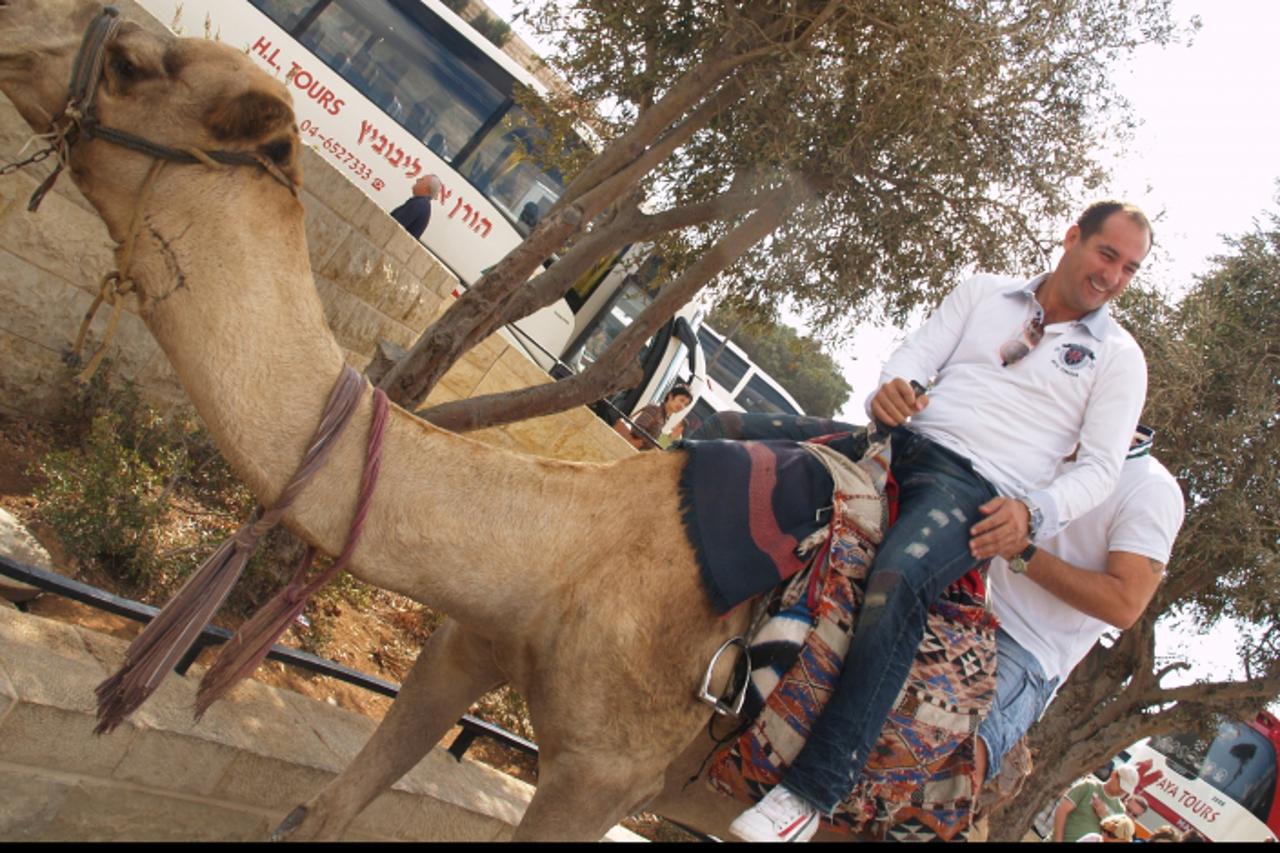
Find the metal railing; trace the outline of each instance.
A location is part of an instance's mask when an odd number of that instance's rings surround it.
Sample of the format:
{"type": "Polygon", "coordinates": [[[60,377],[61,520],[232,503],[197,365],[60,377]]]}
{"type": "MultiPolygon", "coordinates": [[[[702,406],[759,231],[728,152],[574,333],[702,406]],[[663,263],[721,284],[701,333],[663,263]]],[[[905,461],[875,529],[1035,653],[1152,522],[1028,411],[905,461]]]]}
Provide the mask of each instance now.
{"type": "MultiPolygon", "coordinates": [[[[158,608],[118,596],[87,584],[13,560],[0,553],[0,574],[34,587],[140,623],[147,623],[159,612],[158,608]]],[[[267,655],[268,659],[336,679],[393,699],[398,695],[399,685],[304,651],[276,644],[267,655]]],[[[465,715],[457,722],[461,730],[447,749],[459,762],[477,737],[485,736],[522,753],[536,757],[538,750],[536,744],[496,725],[470,715],[465,715]]],[[[191,649],[175,667],[175,672],[183,676],[206,647],[226,642],[233,636],[232,632],[216,626],[207,626],[191,649]]],[[[26,610],[25,603],[16,603],[20,610],[26,610]]]]}
{"type": "MultiPolygon", "coordinates": [[[[115,595],[99,588],[16,561],[0,553],[0,574],[31,586],[140,623],[147,623],[159,612],[159,608],[115,595]]],[[[276,644],[267,655],[267,659],[329,677],[393,699],[398,695],[399,685],[304,651],[276,644]]],[[[518,752],[536,757],[539,751],[536,744],[497,725],[468,714],[456,721],[460,731],[446,750],[459,762],[478,737],[486,737],[518,752]]],[[[191,649],[174,668],[177,674],[184,675],[205,647],[227,642],[233,635],[231,631],[215,626],[207,626],[191,649]]],[[[681,823],[664,819],[703,841],[720,841],[681,823]]],[[[19,609],[26,613],[28,602],[14,602],[19,609]]]]}

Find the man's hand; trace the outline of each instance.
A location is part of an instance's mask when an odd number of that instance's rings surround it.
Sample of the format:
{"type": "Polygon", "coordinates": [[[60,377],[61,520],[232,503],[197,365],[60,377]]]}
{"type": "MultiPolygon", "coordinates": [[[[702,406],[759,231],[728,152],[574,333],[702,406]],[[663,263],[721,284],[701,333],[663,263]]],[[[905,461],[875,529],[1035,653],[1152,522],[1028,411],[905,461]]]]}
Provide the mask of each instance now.
{"type": "Polygon", "coordinates": [[[1110,812],[1105,802],[1095,793],[1092,797],[1091,804],[1096,816],[1100,819],[1107,817],[1110,812]]]}
{"type": "Polygon", "coordinates": [[[907,380],[900,378],[896,378],[881,386],[872,401],[871,407],[873,417],[882,424],[888,427],[897,427],[914,414],[923,410],[928,404],[928,396],[924,394],[917,395],[907,380]]]}
{"type": "Polygon", "coordinates": [[[970,550],[973,557],[981,561],[998,555],[1009,559],[1020,553],[1028,545],[1029,511],[1022,501],[1004,497],[997,497],[981,506],[980,510],[986,517],[971,528],[970,550]]]}

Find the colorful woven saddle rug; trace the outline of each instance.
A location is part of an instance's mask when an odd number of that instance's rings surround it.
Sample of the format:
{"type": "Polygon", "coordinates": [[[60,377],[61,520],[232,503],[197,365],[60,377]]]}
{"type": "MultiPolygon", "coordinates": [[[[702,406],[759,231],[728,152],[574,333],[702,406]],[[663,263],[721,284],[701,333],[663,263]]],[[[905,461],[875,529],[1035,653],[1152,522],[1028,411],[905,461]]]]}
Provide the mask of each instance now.
{"type": "MultiPolygon", "coordinates": [[[[887,498],[888,444],[874,445],[857,464],[822,450],[808,450],[832,472],[834,499],[828,539],[808,568],[794,576],[768,605],[769,619],[753,637],[751,684],[744,713],[753,722],[711,760],[707,777],[713,788],[748,803],[759,799],[779,781],[800,750],[834,689],[862,602],[867,571],[893,506],[887,498]]],[[[925,635],[912,668],[856,788],[842,802],[827,827],[875,840],[965,840],[974,799],[974,755],[976,728],[992,703],[995,686],[995,618],[986,608],[981,576],[973,571],[955,584],[930,608],[925,635]]]]}

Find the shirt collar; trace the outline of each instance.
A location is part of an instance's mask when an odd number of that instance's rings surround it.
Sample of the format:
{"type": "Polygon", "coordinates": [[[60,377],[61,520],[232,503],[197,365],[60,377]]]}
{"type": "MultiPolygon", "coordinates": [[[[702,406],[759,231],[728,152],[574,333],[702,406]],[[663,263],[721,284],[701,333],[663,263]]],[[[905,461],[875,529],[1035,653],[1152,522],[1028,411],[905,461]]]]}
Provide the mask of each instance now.
{"type": "MultiPolygon", "coordinates": [[[[1109,315],[1108,305],[1105,304],[1085,315],[1076,322],[1081,325],[1096,339],[1102,341],[1115,322],[1109,315]]],[[[1005,291],[1004,295],[1008,297],[1018,297],[1025,294],[1023,298],[1034,299],[1039,286],[1047,280],[1049,273],[1045,272],[1005,291]]]]}

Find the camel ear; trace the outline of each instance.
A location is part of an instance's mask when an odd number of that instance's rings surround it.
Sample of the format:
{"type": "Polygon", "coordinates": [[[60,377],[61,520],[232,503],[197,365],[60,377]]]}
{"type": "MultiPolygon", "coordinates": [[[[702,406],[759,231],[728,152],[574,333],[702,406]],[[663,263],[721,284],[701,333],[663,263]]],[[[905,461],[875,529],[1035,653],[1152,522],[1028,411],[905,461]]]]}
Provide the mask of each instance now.
{"type": "Polygon", "coordinates": [[[278,97],[258,90],[251,90],[215,104],[205,115],[205,125],[216,139],[223,141],[260,139],[292,125],[293,117],[291,107],[278,97]]]}

